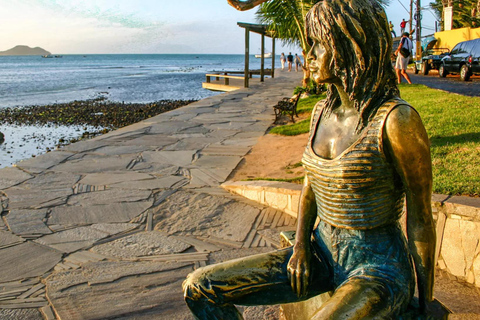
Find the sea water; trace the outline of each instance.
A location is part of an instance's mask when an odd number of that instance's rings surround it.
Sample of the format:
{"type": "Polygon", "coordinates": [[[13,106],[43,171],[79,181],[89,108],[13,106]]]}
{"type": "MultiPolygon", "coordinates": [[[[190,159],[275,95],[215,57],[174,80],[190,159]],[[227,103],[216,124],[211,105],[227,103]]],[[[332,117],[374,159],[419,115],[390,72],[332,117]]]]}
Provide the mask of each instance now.
{"type": "MultiPolygon", "coordinates": [[[[136,102],[143,103],[161,100],[177,100],[202,99],[219,93],[201,88],[206,74],[215,71],[240,71],[244,69],[244,55],[198,54],[123,54],[121,55],[66,55],[56,58],[44,58],[40,56],[0,56],[0,108],[22,106],[41,105],[99,98],[105,98],[111,101],[122,102],[136,102]]],[[[54,149],[60,138],[75,138],[82,134],[83,127],[67,126],[9,126],[0,122],[0,131],[5,134],[6,140],[0,147],[0,168],[11,165],[21,160],[44,153],[46,149],[54,149]]],[[[250,69],[260,69],[260,60],[250,56],[250,69]]],[[[268,59],[265,65],[268,69],[268,59]]]]}
{"type": "MultiPolygon", "coordinates": [[[[93,99],[100,96],[112,101],[137,102],[149,102],[167,99],[201,99],[218,93],[202,89],[202,83],[205,79],[205,74],[214,71],[239,71],[244,69],[244,55],[198,54],[120,54],[118,55],[64,55],[60,58],[44,58],[40,56],[0,56],[0,108],[13,106],[42,105],[79,100],[93,99]]],[[[250,69],[260,69],[260,60],[253,57],[250,60],[250,69]]]]}

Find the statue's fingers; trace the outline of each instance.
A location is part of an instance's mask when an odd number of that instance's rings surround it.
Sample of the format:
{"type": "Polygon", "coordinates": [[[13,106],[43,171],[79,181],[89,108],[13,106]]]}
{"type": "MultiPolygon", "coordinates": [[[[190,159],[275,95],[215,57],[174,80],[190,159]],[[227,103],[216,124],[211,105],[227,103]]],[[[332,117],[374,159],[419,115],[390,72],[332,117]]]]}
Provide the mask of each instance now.
{"type": "Polygon", "coordinates": [[[296,274],[295,270],[292,270],[291,279],[291,286],[293,291],[297,294],[299,293],[296,290],[296,274]]]}
{"type": "Polygon", "coordinates": [[[303,291],[303,274],[302,270],[297,270],[296,277],[296,292],[298,296],[301,296],[303,291]]]}
{"type": "Polygon", "coordinates": [[[304,273],[302,289],[302,296],[306,296],[307,292],[307,289],[309,285],[309,280],[310,272],[307,268],[304,273]]]}

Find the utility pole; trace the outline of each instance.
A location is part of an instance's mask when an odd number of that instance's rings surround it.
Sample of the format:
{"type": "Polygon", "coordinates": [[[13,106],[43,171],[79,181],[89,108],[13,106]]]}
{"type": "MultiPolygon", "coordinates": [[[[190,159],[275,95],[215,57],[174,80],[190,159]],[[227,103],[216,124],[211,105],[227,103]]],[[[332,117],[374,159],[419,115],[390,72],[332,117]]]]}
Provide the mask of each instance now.
{"type": "Polygon", "coordinates": [[[411,34],[412,29],[413,31],[413,6],[414,0],[411,0],[410,3],[410,10],[409,15],[410,13],[409,20],[409,29],[407,31],[411,34]]]}
{"type": "Polygon", "coordinates": [[[422,55],[421,48],[421,5],[420,1],[422,0],[417,0],[416,3],[416,12],[415,16],[416,22],[416,32],[415,30],[416,36],[416,59],[417,61],[421,59],[421,53],[422,55]]]}

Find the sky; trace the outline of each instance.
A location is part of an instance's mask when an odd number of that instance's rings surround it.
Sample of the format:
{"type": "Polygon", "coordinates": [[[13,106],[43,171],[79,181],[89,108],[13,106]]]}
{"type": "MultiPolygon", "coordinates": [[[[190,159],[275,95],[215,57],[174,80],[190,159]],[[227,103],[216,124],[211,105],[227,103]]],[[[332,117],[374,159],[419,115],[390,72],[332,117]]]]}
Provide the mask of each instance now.
{"type": "MultiPolygon", "coordinates": [[[[55,54],[94,54],[125,53],[188,53],[207,54],[211,53],[240,54],[244,53],[244,29],[237,26],[237,22],[257,23],[254,14],[257,9],[241,12],[229,6],[226,0],[71,0],[0,0],[0,51],[7,50],[17,45],[27,45],[31,47],[41,47],[55,54]]],[[[408,14],[409,0],[392,0],[386,10],[388,18],[393,22],[397,33],[400,31],[399,24],[402,18],[408,19],[408,14]]],[[[422,23],[426,26],[422,34],[433,33],[434,19],[432,12],[424,10],[422,23]]],[[[252,33],[249,52],[257,54],[260,50],[260,37],[252,33]]],[[[276,52],[300,51],[294,47],[284,47],[277,41],[276,52]]],[[[271,40],[267,38],[265,51],[271,51],[271,40]]]]}

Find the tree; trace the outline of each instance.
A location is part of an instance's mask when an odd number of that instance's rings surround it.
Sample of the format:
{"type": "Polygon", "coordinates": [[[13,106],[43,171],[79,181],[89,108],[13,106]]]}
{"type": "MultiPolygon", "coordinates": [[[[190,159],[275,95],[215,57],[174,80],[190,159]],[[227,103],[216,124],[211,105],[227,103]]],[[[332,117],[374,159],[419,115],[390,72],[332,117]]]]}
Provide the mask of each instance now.
{"type": "Polygon", "coordinates": [[[309,52],[310,48],[305,31],[305,16],[310,9],[318,0],[271,0],[260,5],[256,13],[257,21],[267,25],[268,30],[272,32],[276,38],[281,40],[283,44],[293,45],[297,45],[302,49],[303,63],[302,67],[304,74],[303,86],[305,87],[310,76],[308,65],[307,53],[309,52]]]}
{"type": "Polygon", "coordinates": [[[480,0],[436,0],[430,3],[430,7],[434,10],[438,18],[443,22],[443,11],[446,6],[453,6],[453,15],[452,28],[473,27],[480,27],[480,0]]]}
{"type": "MultiPolygon", "coordinates": [[[[305,16],[312,6],[322,0],[249,0],[245,1],[235,0],[227,0],[230,5],[241,11],[248,10],[260,5],[256,13],[258,21],[267,25],[268,30],[272,32],[276,38],[281,40],[283,44],[297,45],[302,49],[303,63],[302,68],[304,72],[303,86],[306,86],[310,77],[307,55],[310,50],[310,45],[307,40],[305,29],[305,16]]],[[[383,5],[387,5],[390,0],[376,0],[383,5]]]]}

